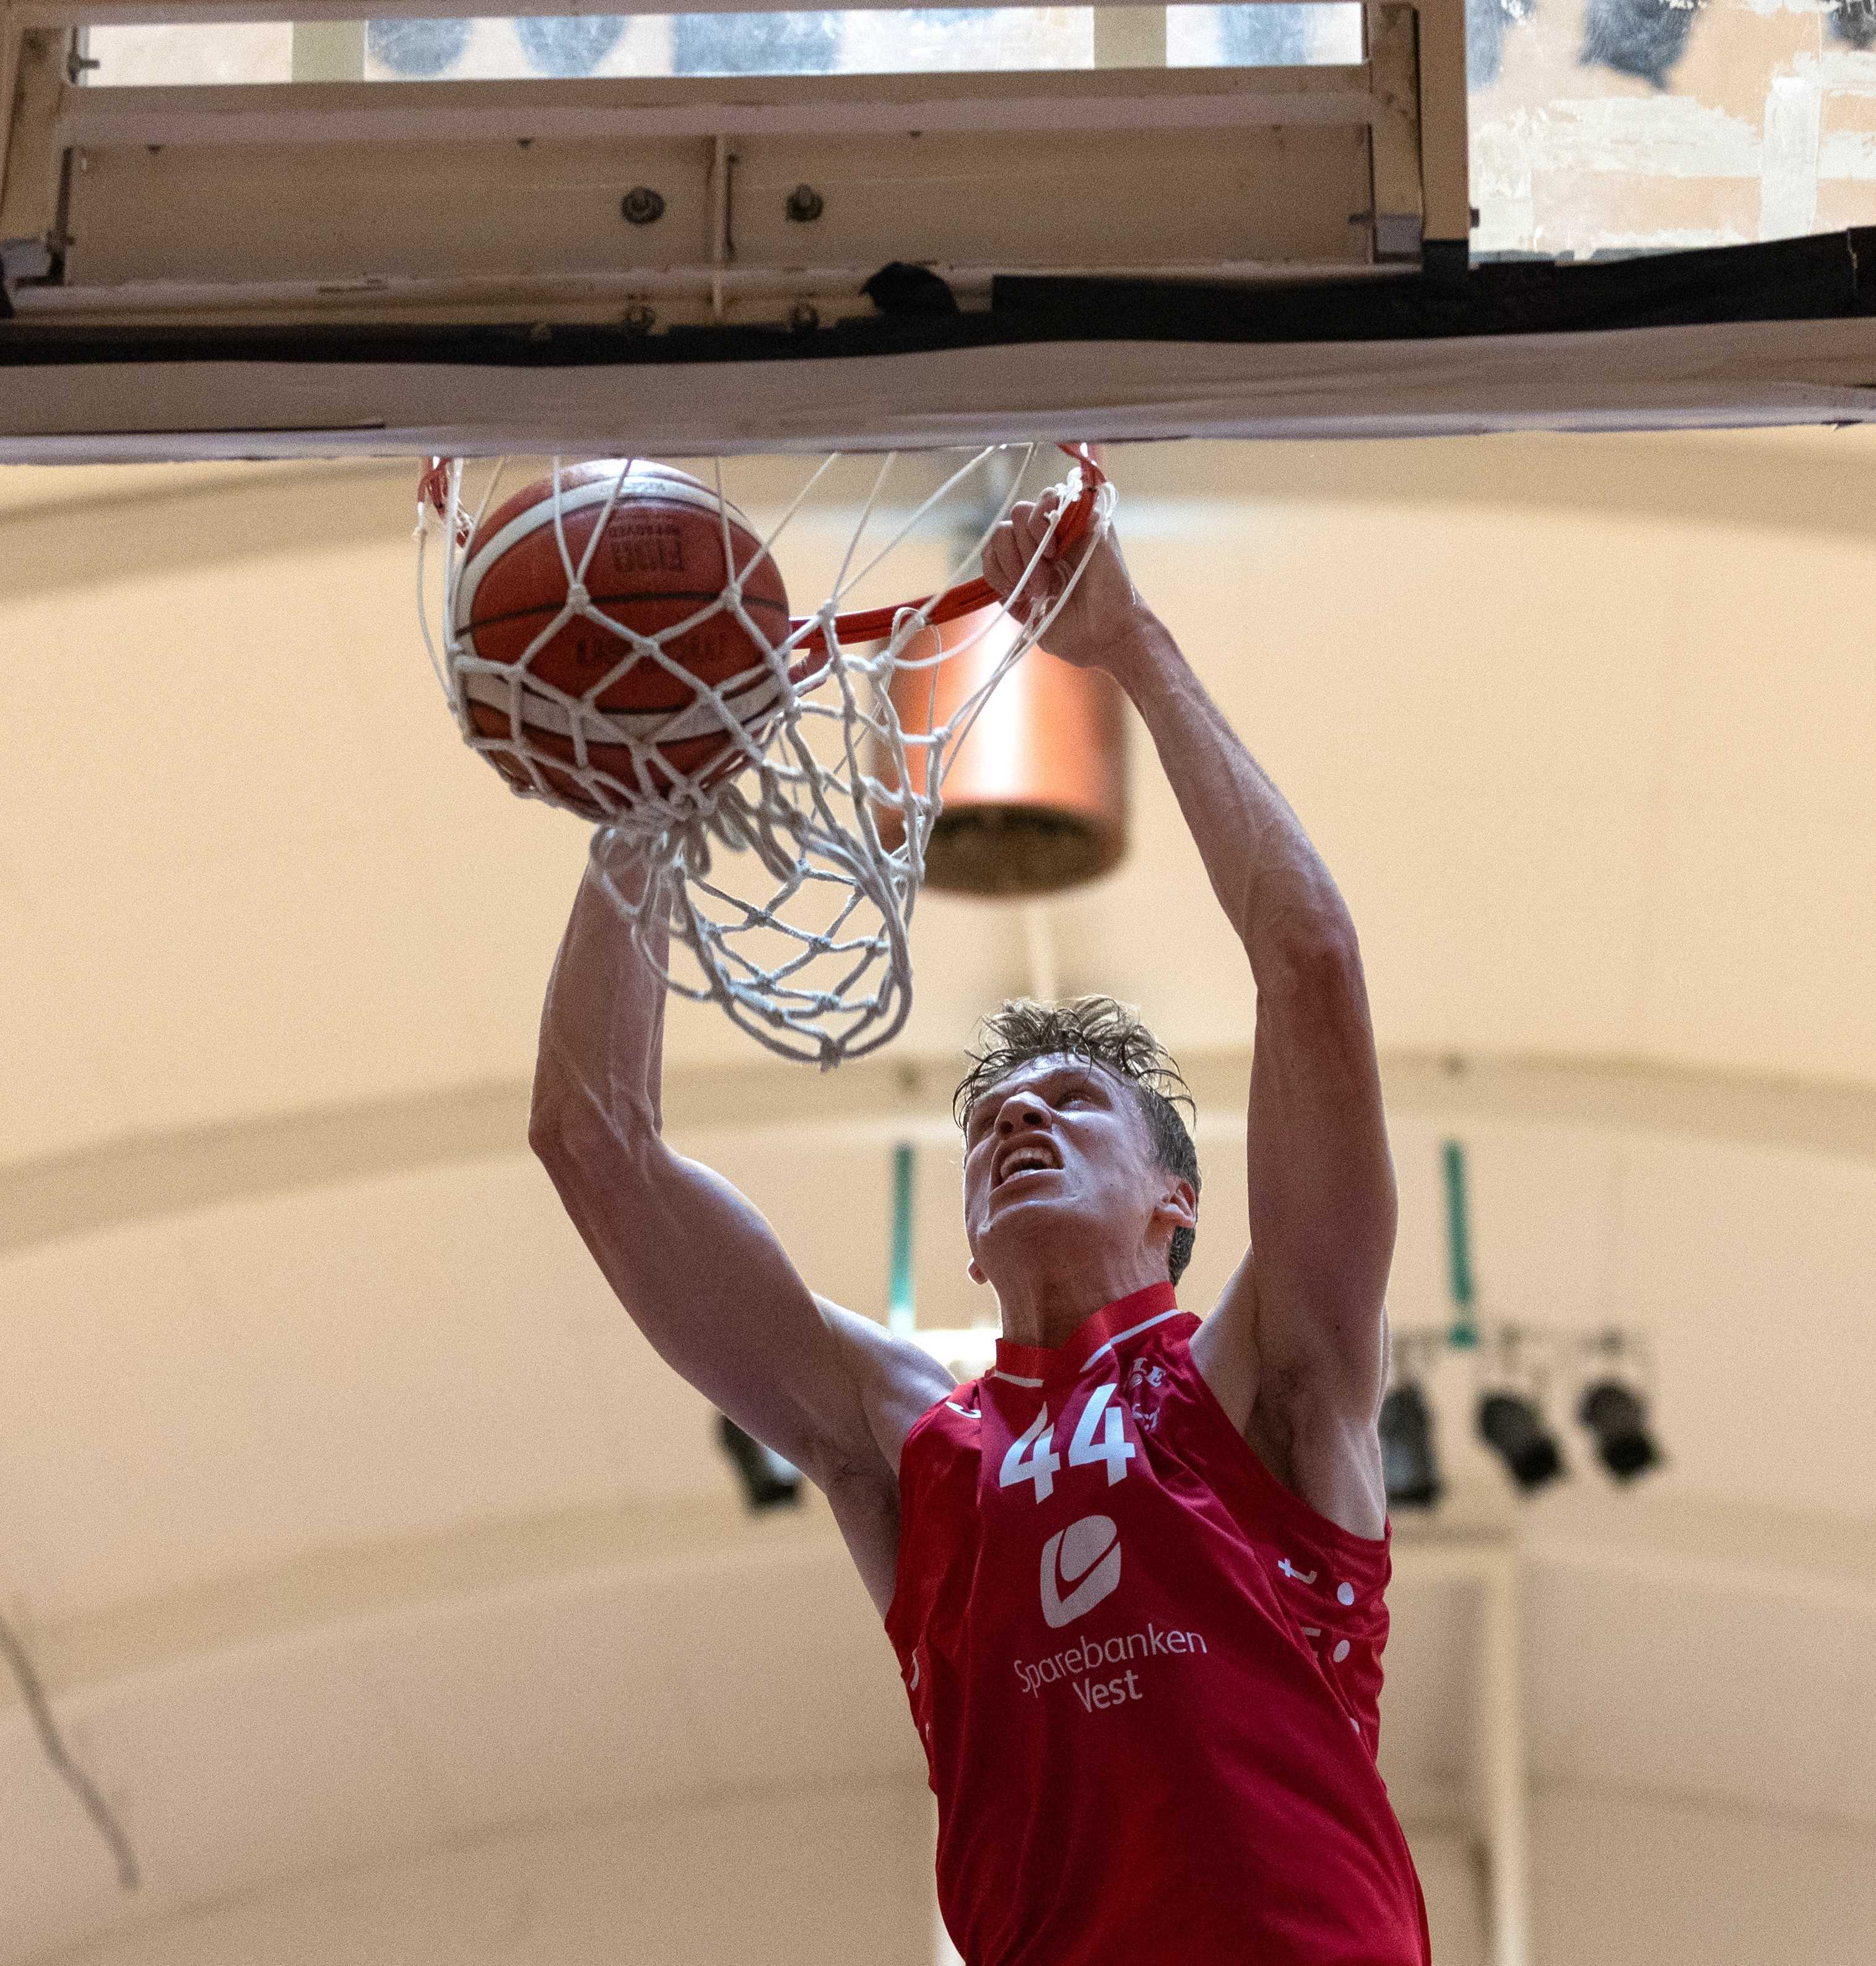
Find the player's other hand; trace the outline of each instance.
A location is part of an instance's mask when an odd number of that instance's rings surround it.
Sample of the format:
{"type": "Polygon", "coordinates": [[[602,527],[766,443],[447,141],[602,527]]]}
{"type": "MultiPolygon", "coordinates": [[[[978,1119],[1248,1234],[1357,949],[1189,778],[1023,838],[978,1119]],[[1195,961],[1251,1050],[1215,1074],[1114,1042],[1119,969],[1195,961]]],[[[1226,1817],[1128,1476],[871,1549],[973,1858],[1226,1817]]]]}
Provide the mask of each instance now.
{"type": "Polygon", "coordinates": [[[1111,531],[1063,550],[1052,540],[1045,556],[1036,559],[1055,513],[1066,502],[1059,488],[1045,492],[1039,500],[1017,504],[994,530],[982,556],[984,579],[1025,623],[1045,615],[1055,607],[1076,567],[1086,560],[1069,599],[1045,633],[1044,644],[1049,653],[1076,666],[1105,666],[1136,618],[1145,613],[1111,531]]]}

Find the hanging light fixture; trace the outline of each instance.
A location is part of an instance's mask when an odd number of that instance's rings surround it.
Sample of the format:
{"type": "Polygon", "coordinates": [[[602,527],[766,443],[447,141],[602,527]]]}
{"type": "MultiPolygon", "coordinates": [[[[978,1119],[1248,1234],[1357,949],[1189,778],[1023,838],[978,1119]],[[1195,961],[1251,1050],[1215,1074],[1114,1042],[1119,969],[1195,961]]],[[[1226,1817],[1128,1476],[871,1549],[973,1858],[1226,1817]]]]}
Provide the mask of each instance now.
{"type": "Polygon", "coordinates": [[[1521,1491],[1529,1494],[1544,1487],[1564,1473],[1564,1462],[1557,1441],[1547,1426],[1542,1411],[1534,1400],[1513,1391],[1501,1389],[1485,1393],[1479,1402],[1478,1423],[1480,1434],[1497,1452],[1521,1491]]]}
{"type": "Polygon", "coordinates": [[[798,1504],[804,1479],[798,1468],[745,1431],[726,1415],[718,1414],[718,1439],[734,1467],[747,1504],[753,1512],[798,1504]]]}
{"type": "Polygon", "coordinates": [[[1431,1508],[1438,1502],[1443,1489],[1434,1452],[1433,1410],[1419,1380],[1410,1378],[1395,1384],[1386,1394],[1379,1413],[1378,1428],[1387,1502],[1391,1508],[1431,1508]]]}
{"type": "MultiPolygon", "coordinates": [[[[1035,897],[1065,891],[1109,872],[1125,855],[1127,836],[1125,702],[1120,686],[1103,670],[1075,667],[1035,646],[998,683],[949,760],[943,784],[943,808],[926,849],[926,883],[932,888],[993,898],[1035,897]]],[[[927,630],[907,646],[904,660],[928,666],[900,668],[891,686],[894,708],[907,735],[921,735],[947,724],[1002,662],[1018,630],[1006,613],[988,609],[927,630]],[[937,649],[959,651],[929,666],[937,649]]],[[[914,745],[907,753],[913,788],[923,791],[929,750],[914,745]]],[[[900,822],[895,809],[880,809],[882,836],[890,847],[900,822]]]]}
{"type": "Polygon", "coordinates": [[[1604,1378],[1590,1384],[1583,1393],[1578,1407],[1579,1420],[1595,1439],[1597,1455],[1612,1476],[1620,1481],[1630,1481],[1662,1461],[1662,1455],[1648,1427],[1646,1404],[1639,1393],[1617,1379],[1604,1378]]]}

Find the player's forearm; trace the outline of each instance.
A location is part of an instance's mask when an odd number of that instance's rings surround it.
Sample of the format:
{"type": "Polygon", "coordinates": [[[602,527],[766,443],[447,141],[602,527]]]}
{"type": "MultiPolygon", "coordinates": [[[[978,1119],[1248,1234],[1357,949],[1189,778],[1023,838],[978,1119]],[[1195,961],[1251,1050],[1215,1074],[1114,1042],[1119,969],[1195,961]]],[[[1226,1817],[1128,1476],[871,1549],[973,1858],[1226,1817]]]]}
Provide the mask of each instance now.
{"type": "Polygon", "coordinates": [[[1347,910],[1330,874],[1288,802],[1230,727],[1162,624],[1142,608],[1117,636],[1107,665],[1131,698],[1145,721],[1219,902],[1245,946],[1261,988],[1270,987],[1296,962],[1323,949],[1352,949],[1353,930],[1347,910]]]}
{"type": "MultiPolygon", "coordinates": [[[[662,1043],[666,992],[662,980],[634,943],[630,927],[604,890],[597,870],[589,866],[574,904],[550,980],[542,1017],[530,1132],[539,1150],[598,1125],[622,1143],[656,1138],[661,1126],[662,1043]]],[[[611,876],[627,899],[636,901],[642,893],[645,871],[634,861],[614,859],[611,876]]],[[[663,928],[660,923],[653,933],[655,952],[663,956],[663,928]]]]}

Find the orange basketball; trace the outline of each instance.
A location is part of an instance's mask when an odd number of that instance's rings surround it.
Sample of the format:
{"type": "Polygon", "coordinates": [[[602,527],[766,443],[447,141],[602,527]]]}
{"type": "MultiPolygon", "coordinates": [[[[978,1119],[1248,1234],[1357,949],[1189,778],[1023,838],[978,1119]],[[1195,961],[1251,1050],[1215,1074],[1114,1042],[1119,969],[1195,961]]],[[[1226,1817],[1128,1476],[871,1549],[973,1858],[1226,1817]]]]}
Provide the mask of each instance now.
{"type": "Polygon", "coordinates": [[[698,682],[720,689],[737,719],[759,733],[786,692],[767,665],[762,643],[726,605],[685,628],[681,625],[717,601],[734,574],[742,579],[742,608],[763,637],[778,646],[789,633],[788,604],[781,575],[743,516],[695,477],[645,460],[609,459],[562,470],[556,528],[554,480],[541,479],[510,498],[479,525],[466,550],[452,611],[460,655],[497,668],[458,667],[457,677],[474,730],[504,743],[485,754],[503,775],[524,787],[535,785],[520,752],[525,748],[556,801],[595,820],[643,798],[669,792],[681,773],[707,786],[730,773],[745,755],[698,682]],[[584,572],[590,610],[648,637],[660,637],[665,662],[578,612],[534,648],[567,605],[570,566],[577,572],[601,519],[604,529],[584,572]],[[575,722],[585,727],[588,765],[616,783],[594,788],[549,761],[575,764],[575,722]]]}

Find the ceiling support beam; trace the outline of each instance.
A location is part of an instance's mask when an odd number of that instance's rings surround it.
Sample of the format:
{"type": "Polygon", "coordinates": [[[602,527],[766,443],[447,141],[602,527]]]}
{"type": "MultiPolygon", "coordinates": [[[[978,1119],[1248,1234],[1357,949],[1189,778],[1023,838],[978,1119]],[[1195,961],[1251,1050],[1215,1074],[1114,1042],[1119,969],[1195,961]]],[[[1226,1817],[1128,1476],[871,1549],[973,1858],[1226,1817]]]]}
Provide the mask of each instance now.
{"type": "MultiPolygon", "coordinates": [[[[0,1169],[0,1254],[119,1225],[261,1196],[341,1184],[442,1165],[525,1153],[530,1088],[519,1078],[429,1094],[134,1137],[0,1169]]],[[[1401,1050],[1383,1053],[1384,1094],[1392,1112],[1430,1114],[1452,1122],[1490,1118],[1770,1146],[1855,1161],[1876,1161],[1876,1087],[1824,1085],[1609,1059],[1520,1059],[1401,1050]]],[[[949,1107],[954,1060],[862,1060],[811,1081],[796,1067],[759,1063],[733,1068],[673,1066],[666,1072],[666,1108],[674,1134],[706,1149],[711,1133],[753,1131],[856,1143],[948,1145],[956,1136],[949,1107]]],[[[1241,1136],[1249,1052],[1189,1053],[1184,1062],[1198,1107],[1197,1138],[1221,1142],[1241,1136]]]]}

